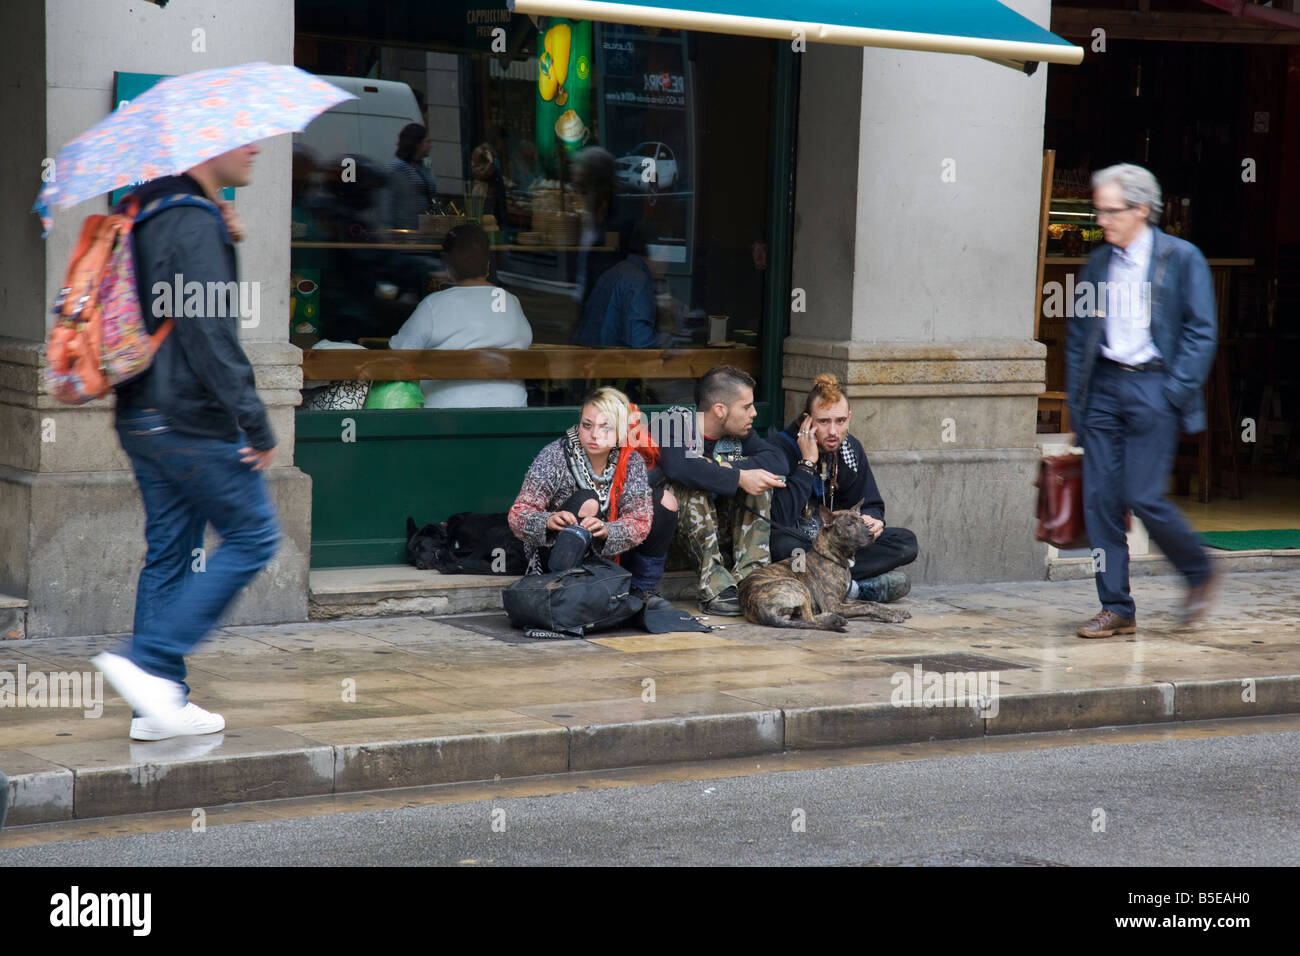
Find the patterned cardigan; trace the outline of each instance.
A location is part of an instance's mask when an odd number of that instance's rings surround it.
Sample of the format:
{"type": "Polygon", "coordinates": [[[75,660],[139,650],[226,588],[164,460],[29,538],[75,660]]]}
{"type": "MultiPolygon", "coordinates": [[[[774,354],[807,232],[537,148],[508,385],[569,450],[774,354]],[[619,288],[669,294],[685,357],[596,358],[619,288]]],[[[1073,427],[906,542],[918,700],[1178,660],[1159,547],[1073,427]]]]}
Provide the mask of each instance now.
{"type": "MultiPolygon", "coordinates": [[[[579,488],[570,469],[565,450],[565,439],[561,438],[545,446],[538,455],[525,476],[521,490],[508,515],[508,523],[513,533],[524,542],[528,568],[526,573],[542,573],[538,549],[555,544],[556,532],[547,529],[546,524],[562,503],[579,488]]],[[[608,558],[640,545],[648,534],[653,513],[652,500],[643,457],[634,452],[629,457],[625,484],[619,503],[617,520],[606,523],[607,535],[603,545],[599,539],[593,540],[593,548],[608,558]]]]}

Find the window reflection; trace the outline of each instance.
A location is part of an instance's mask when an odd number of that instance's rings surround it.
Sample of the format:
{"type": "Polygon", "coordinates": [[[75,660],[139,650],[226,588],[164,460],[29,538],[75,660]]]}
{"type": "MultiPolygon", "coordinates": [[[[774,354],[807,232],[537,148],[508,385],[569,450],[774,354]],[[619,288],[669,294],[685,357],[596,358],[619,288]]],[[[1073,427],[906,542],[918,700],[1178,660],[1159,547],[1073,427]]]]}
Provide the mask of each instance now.
{"type": "Polygon", "coordinates": [[[298,3],[297,63],[358,96],[323,115],[295,138],[292,203],[293,342],[309,349],[320,342],[447,352],[418,364],[426,405],[570,405],[595,384],[614,384],[640,403],[688,401],[694,383],[660,351],[738,348],[750,353],[727,360],[757,375],[767,221],[772,44],[765,41],[550,18],[509,17],[507,50],[492,52],[490,33],[455,28],[455,18],[408,18],[400,38],[358,21],[347,30],[322,28],[322,4],[298,3]],[[491,370],[524,367],[507,356],[495,365],[458,355],[467,348],[556,353],[515,378],[491,370]],[[445,241],[472,237],[487,250],[483,276],[458,274],[445,241]],[[646,361],[592,361],[581,357],[596,349],[643,350],[646,361]],[[462,367],[451,380],[431,376],[449,363],[462,367]],[[480,382],[460,377],[469,365],[482,370],[480,382]]]}

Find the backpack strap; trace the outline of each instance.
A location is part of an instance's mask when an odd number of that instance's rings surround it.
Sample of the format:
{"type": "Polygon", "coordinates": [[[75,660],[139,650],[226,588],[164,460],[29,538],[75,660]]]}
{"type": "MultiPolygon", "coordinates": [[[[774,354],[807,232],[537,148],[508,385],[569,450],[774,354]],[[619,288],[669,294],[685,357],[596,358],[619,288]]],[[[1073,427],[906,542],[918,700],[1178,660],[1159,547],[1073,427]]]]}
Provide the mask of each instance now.
{"type": "MultiPolygon", "coordinates": [[[[220,224],[223,237],[227,244],[231,242],[220,208],[213,202],[205,197],[189,194],[174,194],[169,196],[159,197],[142,206],[134,213],[133,222],[137,225],[168,209],[184,206],[203,208],[214,214],[220,224]]],[[[137,206],[133,203],[127,208],[128,213],[137,206]]]]}
{"type": "MultiPolygon", "coordinates": [[[[174,208],[186,206],[206,209],[217,218],[224,241],[230,245],[231,240],[224,218],[219,207],[209,199],[192,194],[175,194],[156,198],[141,208],[133,197],[128,197],[124,211],[130,218],[133,227],[162,212],[174,208]]],[[[150,335],[155,353],[174,327],[174,318],[168,317],[161,323],[156,331],[150,335]]]]}

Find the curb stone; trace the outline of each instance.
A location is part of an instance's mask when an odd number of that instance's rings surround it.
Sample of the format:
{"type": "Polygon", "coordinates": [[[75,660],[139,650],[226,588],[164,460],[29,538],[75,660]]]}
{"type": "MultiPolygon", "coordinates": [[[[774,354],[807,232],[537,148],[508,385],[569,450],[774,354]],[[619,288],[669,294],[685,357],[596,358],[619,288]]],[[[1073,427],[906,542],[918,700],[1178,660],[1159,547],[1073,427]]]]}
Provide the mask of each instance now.
{"type": "Polygon", "coordinates": [[[69,769],[20,750],[0,751],[0,760],[8,770],[9,826],[292,797],[759,755],[787,750],[874,746],[1008,734],[1300,713],[1300,674],[1003,694],[996,717],[982,717],[970,706],[897,707],[882,701],[811,707],[741,709],[731,712],[649,720],[346,745],[321,744],[216,757],[69,769]],[[1243,691],[1253,681],[1254,702],[1243,691]]]}

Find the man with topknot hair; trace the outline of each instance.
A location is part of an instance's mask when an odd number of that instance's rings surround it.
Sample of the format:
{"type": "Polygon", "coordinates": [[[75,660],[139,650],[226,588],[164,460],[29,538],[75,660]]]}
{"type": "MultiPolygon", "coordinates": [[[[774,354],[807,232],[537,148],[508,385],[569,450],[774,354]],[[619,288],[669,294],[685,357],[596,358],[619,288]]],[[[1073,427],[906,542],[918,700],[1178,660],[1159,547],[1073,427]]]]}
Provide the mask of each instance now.
{"type": "Polygon", "coordinates": [[[773,562],[790,558],[797,550],[808,551],[819,528],[817,517],[820,505],[834,511],[857,507],[875,539],[871,545],[856,552],[849,598],[888,603],[908,594],[911,582],[898,568],[914,561],[918,552],[916,535],[905,527],[886,527],[884,503],[860,441],[848,432],[851,410],[836,376],[824,373],[816,378],[802,413],[770,441],[785,454],[788,463],[786,485],[773,491],[771,546],[773,562]]]}

